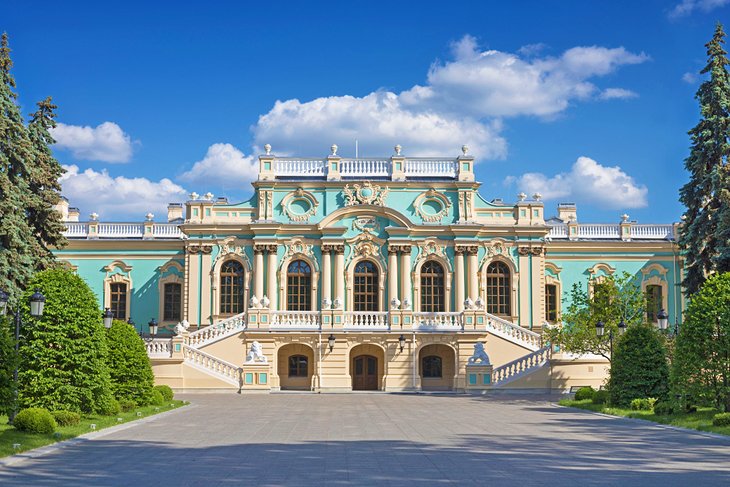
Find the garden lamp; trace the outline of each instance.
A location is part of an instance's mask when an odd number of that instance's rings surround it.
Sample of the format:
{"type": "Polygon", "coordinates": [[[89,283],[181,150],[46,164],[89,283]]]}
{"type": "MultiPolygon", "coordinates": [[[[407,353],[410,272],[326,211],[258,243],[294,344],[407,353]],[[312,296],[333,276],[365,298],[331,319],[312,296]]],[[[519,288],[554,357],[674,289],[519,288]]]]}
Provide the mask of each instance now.
{"type": "Polygon", "coordinates": [[[659,329],[663,331],[668,329],[668,315],[664,309],[662,307],[657,315],[657,321],[659,329]]]}
{"type": "Polygon", "coordinates": [[[398,337],[400,351],[403,352],[406,340],[403,334],[401,334],[399,338],[398,337]]]}
{"type": "Polygon", "coordinates": [[[111,328],[113,319],[113,312],[109,309],[111,308],[105,308],[105,310],[102,314],[104,327],[107,329],[111,328]]]}
{"type": "Polygon", "coordinates": [[[158,329],[158,324],[154,317],[148,322],[149,330],[150,334],[154,337],[157,333],[158,329]]]}
{"type": "Polygon", "coordinates": [[[618,327],[619,335],[622,335],[625,331],[627,326],[623,319],[623,317],[619,323],[618,322],[618,327]]]}
{"type": "Polygon", "coordinates": [[[602,321],[598,321],[596,324],[596,334],[598,337],[602,337],[604,335],[605,327],[603,322],[602,321]]]}
{"type": "Polygon", "coordinates": [[[30,313],[32,317],[37,318],[43,315],[44,308],[46,297],[40,292],[37,288],[30,298],[30,313]]]}
{"type": "Polygon", "coordinates": [[[332,352],[335,344],[336,339],[334,335],[332,334],[330,334],[328,338],[328,341],[329,351],[332,352]]]}

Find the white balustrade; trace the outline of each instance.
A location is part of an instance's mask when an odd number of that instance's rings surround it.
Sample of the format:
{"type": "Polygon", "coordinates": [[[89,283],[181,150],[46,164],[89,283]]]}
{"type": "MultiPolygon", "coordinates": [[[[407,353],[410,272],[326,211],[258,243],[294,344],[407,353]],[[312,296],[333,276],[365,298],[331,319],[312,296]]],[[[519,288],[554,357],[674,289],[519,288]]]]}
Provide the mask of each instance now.
{"type": "MultiPolygon", "coordinates": [[[[631,224],[630,229],[630,238],[637,240],[670,240],[674,238],[674,229],[672,224],[631,224]]],[[[620,225],[616,224],[578,224],[576,237],[581,239],[596,240],[608,239],[619,240],[622,238],[620,225]]],[[[551,225],[547,237],[551,239],[565,239],[569,238],[567,225],[561,224],[559,225],[551,225]]]]}
{"type": "Polygon", "coordinates": [[[320,311],[271,311],[271,323],[270,328],[275,329],[317,330],[319,330],[320,324],[320,311]]]}
{"type": "Polygon", "coordinates": [[[382,160],[370,159],[342,159],[340,167],[340,174],[344,177],[362,177],[385,176],[389,176],[390,161],[386,159],[382,160]]]}
{"type": "Polygon", "coordinates": [[[578,226],[578,238],[595,239],[621,239],[620,226],[617,224],[582,224],[578,226]]]}
{"type": "Polygon", "coordinates": [[[98,223],[98,238],[142,238],[144,234],[144,226],[140,223],[98,223]]]}
{"type": "Polygon", "coordinates": [[[568,227],[565,225],[554,225],[556,226],[551,226],[549,231],[547,237],[553,239],[563,239],[568,237],[568,227]]]}
{"type": "Polygon", "coordinates": [[[230,363],[213,356],[194,348],[184,345],[183,348],[183,356],[186,363],[195,367],[202,369],[213,376],[231,384],[239,386],[240,382],[241,367],[230,363]]]}
{"type": "Polygon", "coordinates": [[[66,222],[66,230],[64,233],[65,237],[71,238],[86,237],[88,234],[88,224],[84,222],[66,222]]]}
{"type": "Polygon", "coordinates": [[[657,239],[661,240],[674,238],[674,230],[673,225],[649,224],[635,224],[631,226],[631,239],[657,239]]]}
{"type": "Polygon", "coordinates": [[[177,224],[159,223],[161,224],[154,224],[152,233],[154,238],[181,238],[183,234],[177,224]]]}
{"type": "Polygon", "coordinates": [[[172,350],[171,339],[156,338],[145,343],[147,354],[150,358],[169,358],[172,354],[172,350]]]}
{"type": "Polygon", "coordinates": [[[405,161],[404,172],[407,177],[440,177],[453,178],[457,176],[458,161],[451,159],[417,158],[409,158],[405,161]]]}
{"type": "Polygon", "coordinates": [[[246,329],[245,317],[245,313],[241,313],[191,333],[185,338],[184,343],[192,347],[198,348],[223,339],[240,332],[246,329]]]}
{"type": "Polygon", "coordinates": [[[510,341],[515,342],[533,351],[538,350],[542,345],[542,338],[540,334],[524,328],[492,314],[486,313],[487,321],[487,330],[494,334],[510,341]]]}
{"type": "Polygon", "coordinates": [[[438,313],[416,312],[413,315],[413,329],[420,331],[457,331],[462,330],[463,326],[462,321],[462,312],[442,312],[438,313]]]}
{"type": "Polygon", "coordinates": [[[533,369],[541,366],[549,359],[550,353],[550,346],[546,346],[506,364],[493,369],[492,376],[492,384],[496,386],[500,385],[516,377],[533,369]]]}
{"type": "Polygon", "coordinates": [[[309,159],[287,158],[277,158],[275,161],[275,172],[277,176],[306,176],[313,177],[324,176],[327,165],[327,159],[309,159]]]}
{"type": "Polygon", "coordinates": [[[344,312],[344,325],[346,329],[361,330],[378,330],[383,331],[389,329],[388,312],[351,312],[344,312]]]}

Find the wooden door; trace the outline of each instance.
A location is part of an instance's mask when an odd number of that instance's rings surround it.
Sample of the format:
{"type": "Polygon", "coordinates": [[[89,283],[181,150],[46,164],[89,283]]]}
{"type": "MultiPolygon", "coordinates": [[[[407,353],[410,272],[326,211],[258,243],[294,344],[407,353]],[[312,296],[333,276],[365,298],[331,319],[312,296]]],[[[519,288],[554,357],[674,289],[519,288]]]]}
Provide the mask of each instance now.
{"type": "Polygon", "coordinates": [[[355,357],[353,365],[353,390],[378,390],[378,365],[376,356],[362,355],[361,356],[355,357]]]}

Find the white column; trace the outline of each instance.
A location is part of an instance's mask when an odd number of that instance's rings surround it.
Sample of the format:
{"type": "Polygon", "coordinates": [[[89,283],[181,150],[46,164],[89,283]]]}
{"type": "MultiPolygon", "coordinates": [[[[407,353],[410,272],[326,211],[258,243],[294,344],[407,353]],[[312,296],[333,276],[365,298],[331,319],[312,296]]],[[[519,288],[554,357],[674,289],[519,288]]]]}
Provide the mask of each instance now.
{"type": "Polygon", "coordinates": [[[400,269],[401,273],[401,294],[400,299],[403,303],[407,298],[411,303],[410,309],[414,309],[411,284],[411,277],[410,273],[411,263],[411,245],[400,245],[401,255],[400,269]]]}
{"type": "Polygon", "coordinates": [[[342,301],[344,310],[345,295],[344,258],[344,245],[334,245],[335,255],[335,267],[334,271],[335,291],[335,295],[332,300],[338,298],[342,301]]]}
{"type": "Polygon", "coordinates": [[[470,246],[467,248],[468,280],[468,297],[475,301],[479,295],[478,284],[478,263],[477,258],[478,246],[470,246]]]}
{"type": "Polygon", "coordinates": [[[254,291],[253,293],[259,301],[263,296],[264,290],[264,271],[265,273],[263,256],[264,246],[262,245],[254,245],[254,291]]]}
{"type": "Polygon", "coordinates": [[[277,310],[277,297],[278,299],[277,286],[278,282],[277,275],[277,245],[267,245],[268,257],[268,287],[267,296],[270,301],[269,310],[277,310]]]}
{"type": "Polygon", "coordinates": [[[322,245],[322,300],[327,299],[332,300],[331,273],[331,257],[332,245],[322,245]]]}
{"type": "Polygon", "coordinates": [[[398,298],[398,270],[397,247],[391,247],[388,248],[388,290],[387,309],[390,309],[390,301],[394,298],[398,298]]]}
{"type": "Polygon", "coordinates": [[[464,248],[458,245],[455,249],[455,264],[454,262],[455,270],[455,298],[454,311],[458,312],[463,311],[464,307],[465,294],[464,291],[464,248]]]}

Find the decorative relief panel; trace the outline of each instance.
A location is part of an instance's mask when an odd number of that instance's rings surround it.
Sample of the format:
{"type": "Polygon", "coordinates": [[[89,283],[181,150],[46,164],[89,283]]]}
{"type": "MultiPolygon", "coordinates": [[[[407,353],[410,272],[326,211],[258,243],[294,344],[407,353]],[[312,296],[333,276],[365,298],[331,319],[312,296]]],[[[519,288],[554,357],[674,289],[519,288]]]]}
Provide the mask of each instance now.
{"type": "Polygon", "coordinates": [[[294,191],[287,194],[283,199],[281,203],[284,212],[291,222],[308,222],[310,218],[315,214],[319,203],[314,195],[300,187],[294,191]]]}
{"type": "Polygon", "coordinates": [[[362,232],[372,233],[376,233],[380,231],[381,228],[375,216],[367,216],[365,217],[361,217],[354,220],[352,226],[352,230],[359,230],[362,232]]]}
{"type": "MultiPolygon", "coordinates": [[[[228,237],[217,243],[218,252],[212,267],[214,270],[219,261],[224,260],[230,256],[235,256],[241,259],[244,263],[244,267],[248,270],[253,269],[245,251],[245,243],[241,241],[236,241],[236,237],[228,237]]],[[[212,246],[210,246],[210,251],[203,252],[210,254],[212,250],[212,246]]]]}
{"type": "Polygon", "coordinates": [[[441,244],[435,239],[427,239],[418,245],[418,253],[413,265],[413,270],[419,269],[422,263],[429,258],[435,257],[435,258],[446,266],[446,270],[450,272],[452,271],[452,264],[446,253],[446,246],[441,244]]]}
{"type": "Polygon", "coordinates": [[[385,206],[385,201],[389,192],[388,188],[382,188],[378,185],[375,185],[368,181],[367,181],[362,184],[357,183],[352,185],[352,187],[347,183],[343,189],[345,200],[345,206],[353,206],[361,204],[380,206],[385,206]]]}
{"type": "Polygon", "coordinates": [[[286,245],[286,250],[284,255],[279,264],[279,269],[283,268],[284,264],[287,264],[297,256],[304,256],[312,263],[316,272],[319,272],[319,265],[313,250],[313,244],[305,242],[302,238],[292,238],[286,245]]]}
{"type": "Polygon", "coordinates": [[[444,195],[432,188],[427,191],[419,195],[415,200],[413,204],[417,215],[422,218],[424,222],[433,223],[439,222],[447,215],[451,205],[451,201],[444,195]]]}
{"type": "Polygon", "coordinates": [[[510,261],[513,265],[516,264],[511,251],[512,244],[509,243],[500,239],[495,239],[488,242],[484,242],[485,253],[479,265],[480,268],[487,264],[496,258],[502,258],[510,261]]]}

